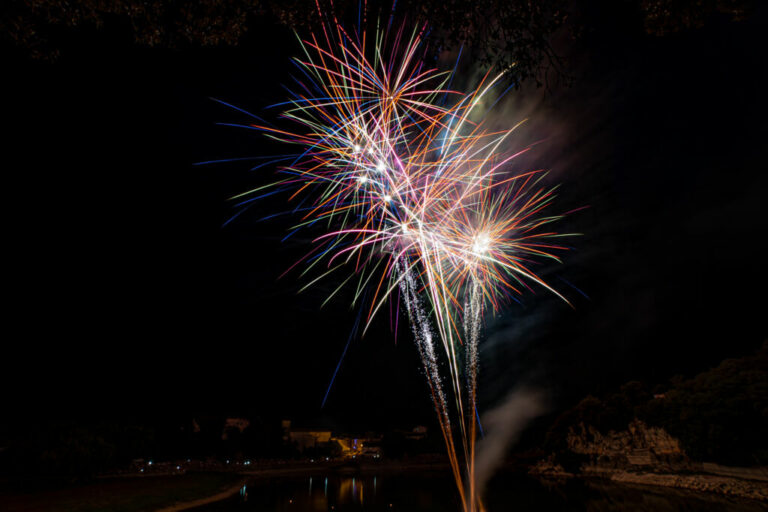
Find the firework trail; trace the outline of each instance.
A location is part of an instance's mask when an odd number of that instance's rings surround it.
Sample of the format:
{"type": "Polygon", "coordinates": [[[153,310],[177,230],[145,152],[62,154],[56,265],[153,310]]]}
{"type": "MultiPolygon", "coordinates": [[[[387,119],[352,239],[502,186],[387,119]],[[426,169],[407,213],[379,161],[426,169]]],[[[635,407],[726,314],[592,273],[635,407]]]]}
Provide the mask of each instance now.
{"type": "Polygon", "coordinates": [[[554,198],[554,190],[541,186],[542,170],[511,174],[508,163],[525,150],[509,155],[503,145],[517,126],[505,131],[487,131],[478,119],[478,107],[503,77],[486,75],[475,90],[465,93],[446,89],[452,75],[425,66],[422,29],[409,32],[404,29],[376,31],[371,41],[364,32],[350,34],[336,21],[323,25],[322,35],[301,40],[304,56],[295,60],[307,81],[298,81],[291,101],[280,105],[287,128],[278,128],[261,121],[246,126],[300,149],[280,170],[282,179],[237,196],[239,206],[245,208],[272,187],[274,191],[293,190],[290,199],[303,214],[295,229],[319,224],[327,227],[310,253],[298,263],[305,263],[302,276],[319,269],[320,275],[305,286],[336,272],[345,272],[340,284],[325,301],[331,300],[344,285],[355,283],[354,304],[369,296],[363,332],[387,300],[399,301],[408,317],[438,418],[457,488],[465,510],[483,509],[475,488],[475,443],[478,425],[477,398],[478,348],[486,308],[496,312],[509,298],[537,284],[564,299],[532,270],[538,258],[559,259],[552,252],[565,249],[550,240],[559,236],[547,226],[561,217],[542,215],[554,198]]]}
{"type": "Polygon", "coordinates": [[[431,393],[434,406],[448,452],[451,469],[458,484],[458,490],[463,503],[465,500],[464,488],[460,483],[462,479],[462,474],[456,454],[448,406],[442,386],[438,363],[433,344],[433,335],[428,318],[421,303],[416,282],[411,271],[403,268],[401,263],[397,263],[398,274],[404,277],[399,282],[403,304],[408,314],[417,347],[431,393]]]}

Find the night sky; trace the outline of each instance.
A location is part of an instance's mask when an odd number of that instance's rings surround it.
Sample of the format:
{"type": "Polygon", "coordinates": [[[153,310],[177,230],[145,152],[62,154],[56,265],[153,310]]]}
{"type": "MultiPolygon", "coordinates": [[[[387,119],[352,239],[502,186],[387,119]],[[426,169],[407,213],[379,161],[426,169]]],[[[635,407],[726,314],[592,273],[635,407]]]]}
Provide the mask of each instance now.
{"type": "MultiPolygon", "coordinates": [[[[261,217],[286,209],[284,196],[264,200],[222,228],[234,212],[228,197],[271,180],[275,169],[250,170],[242,162],[196,167],[195,162],[284,152],[251,132],[215,124],[244,121],[242,115],[209,99],[218,98],[256,113],[288,96],[282,86],[292,84],[290,57],[300,52],[290,32],[267,24],[254,28],[238,47],[175,50],[137,47],[121,29],[79,28],[62,37],[62,55],[53,62],[31,60],[22,50],[3,42],[3,159],[6,230],[4,238],[6,295],[2,395],[6,417],[188,417],[212,413],[305,419],[330,418],[345,425],[410,425],[431,420],[432,409],[409,333],[403,327],[394,337],[386,314],[381,316],[364,339],[352,342],[324,411],[319,407],[357,313],[343,295],[320,311],[319,305],[336,284],[332,280],[297,295],[304,282],[296,273],[277,278],[309,249],[310,233],[281,242],[293,220],[289,216],[262,222],[261,217]]],[[[573,309],[542,292],[526,295],[489,323],[482,351],[481,404],[488,408],[517,384],[536,385],[550,392],[555,407],[568,406],[586,394],[604,392],[635,378],[658,384],[677,374],[690,376],[727,358],[751,353],[768,337],[766,326],[768,275],[763,247],[768,228],[766,58],[761,49],[766,27],[762,12],[741,23],[719,22],[661,39],[618,29],[604,17],[579,44],[569,48],[574,84],[538,90],[532,83],[510,93],[502,121],[508,126],[526,116],[532,118],[520,137],[539,144],[523,164],[550,169],[549,183],[561,183],[556,211],[590,206],[562,222],[561,231],[580,232],[562,266],[543,269],[549,280],[575,302],[573,309]]]]}

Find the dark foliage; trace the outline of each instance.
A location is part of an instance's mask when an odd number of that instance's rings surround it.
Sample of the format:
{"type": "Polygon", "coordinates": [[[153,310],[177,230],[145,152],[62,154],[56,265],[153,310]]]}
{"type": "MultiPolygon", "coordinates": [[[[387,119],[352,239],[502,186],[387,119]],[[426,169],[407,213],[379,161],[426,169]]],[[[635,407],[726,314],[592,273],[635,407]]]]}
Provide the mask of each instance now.
{"type": "Polygon", "coordinates": [[[758,353],[750,357],[726,360],[717,367],[678,384],[666,392],[663,398],[650,400],[640,412],[641,417],[649,423],[661,426],[680,439],[686,452],[694,459],[741,465],[768,464],[768,438],[765,434],[768,430],[768,343],[758,353]]]}
{"type": "Polygon", "coordinates": [[[640,382],[627,383],[617,392],[600,399],[592,396],[585,397],[578,405],[559,416],[550,429],[545,446],[548,450],[562,454],[567,453],[566,436],[570,428],[581,423],[592,426],[602,433],[624,430],[632,419],[637,418],[651,425],[662,427],[680,440],[685,451],[694,460],[715,462],[734,465],[763,465],[768,463],[768,438],[764,435],[768,430],[768,342],[754,355],[738,359],[729,359],[717,366],[690,379],[674,378],[667,387],[656,387],[653,394],[640,382]]]}
{"type": "Polygon", "coordinates": [[[530,78],[540,84],[552,78],[567,78],[566,65],[552,47],[556,32],[572,37],[591,31],[595,24],[611,23],[619,31],[644,26],[646,34],[663,35],[701,26],[714,17],[741,20],[752,11],[752,1],[745,0],[626,0],[610,6],[611,11],[619,10],[628,15],[617,18],[601,14],[603,8],[590,2],[507,0],[400,0],[393,11],[391,2],[374,0],[367,3],[367,12],[359,13],[359,3],[353,0],[321,1],[322,17],[312,0],[271,0],[256,2],[250,0],[150,1],[125,0],[68,2],[60,0],[38,0],[30,2],[4,2],[0,7],[0,33],[34,57],[48,59],[57,57],[61,53],[62,40],[77,27],[111,31],[141,46],[169,48],[239,44],[257,19],[268,20],[303,33],[318,27],[321,20],[335,18],[352,26],[358,23],[373,28],[395,15],[398,23],[403,20],[413,27],[424,27],[431,57],[463,46],[483,66],[506,70],[515,84],[530,78]]]}
{"type": "Polygon", "coordinates": [[[745,19],[754,8],[753,2],[746,0],[640,0],[640,6],[642,11],[645,29],[649,34],[660,36],[693,28],[699,28],[705,25],[707,21],[717,17],[738,21],[745,19]]]}
{"type": "Polygon", "coordinates": [[[66,478],[72,480],[88,478],[98,472],[129,463],[136,455],[147,453],[155,442],[155,430],[143,426],[121,424],[113,422],[91,422],[54,421],[20,428],[11,434],[11,443],[3,458],[3,469],[12,477],[23,477],[29,476],[55,478],[66,478]]]}

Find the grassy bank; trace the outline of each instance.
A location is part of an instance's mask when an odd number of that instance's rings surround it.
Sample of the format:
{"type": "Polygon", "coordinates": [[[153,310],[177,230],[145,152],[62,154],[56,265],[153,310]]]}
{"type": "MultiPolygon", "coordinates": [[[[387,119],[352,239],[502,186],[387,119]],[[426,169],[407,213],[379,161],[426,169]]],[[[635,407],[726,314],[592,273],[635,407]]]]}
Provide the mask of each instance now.
{"type": "Polygon", "coordinates": [[[26,491],[0,490],[0,510],[7,512],[94,512],[99,511],[122,512],[134,512],[160,509],[171,506],[175,503],[195,500],[217,494],[231,487],[244,478],[240,475],[229,473],[195,473],[175,476],[155,476],[128,478],[118,478],[99,480],[88,484],[26,491]]]}

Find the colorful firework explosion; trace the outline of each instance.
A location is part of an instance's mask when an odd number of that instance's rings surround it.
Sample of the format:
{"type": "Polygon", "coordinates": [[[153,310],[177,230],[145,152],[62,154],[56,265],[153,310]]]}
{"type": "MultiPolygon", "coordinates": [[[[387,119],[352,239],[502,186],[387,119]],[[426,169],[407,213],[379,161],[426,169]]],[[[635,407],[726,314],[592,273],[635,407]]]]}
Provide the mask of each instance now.
{"type": "Polygon", "coordinates": [[[327,266],[307,286],[337,271],[345,273],[340,285],[325,301],[331,300],[345,284],[356,281],[355,303],[367,296],[365,329],[384,304],[393,300],[407,312],[442,431],[455,481],[465,510],[483,509],[474,484],[474,457],[478,423],[477,400],[478,345],[486,309],[499,310],[508,298],[536,284],[567,300],[532,271],[532,262],[541,257],[560,261],[554,253],[567,248],[553,242],[559,235],[548,226],[561,217],[543,215],[555,196],[554,190],[542,186],[543,171],[510,173],[509,162],[526,150],[510,154],[503,149],[516,126],[504,131],[488,131],[478,119],[479,105],[503,78],[486,74],[475,89],[466,94],[448,89],[451,74],[426,67],[421,30],[377,31],[372,44],[368,44],[365,32],[350,34],[336,22],[323,26],[322,38],[316,35],[301,41],[305,57],[295,60],[306,78],[281,113],[290,128],[277,128],[262,122],[248,126],[301,149],[288,165],[281,166],[282,180],[237,196],[243,206],[261,196],[265,188],[292,189],[291,201],[300,201],[304,214],[296,228],[323,222],[328,228],[305,259],[305,270],[327,266]],[[443,376],[438,363],[445,359],[449,375],[443,376]]]}

